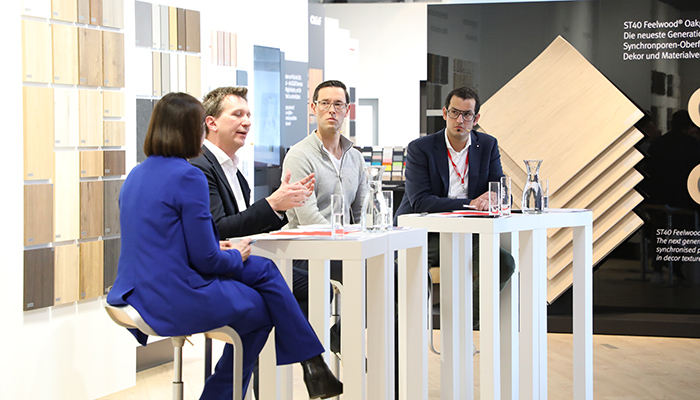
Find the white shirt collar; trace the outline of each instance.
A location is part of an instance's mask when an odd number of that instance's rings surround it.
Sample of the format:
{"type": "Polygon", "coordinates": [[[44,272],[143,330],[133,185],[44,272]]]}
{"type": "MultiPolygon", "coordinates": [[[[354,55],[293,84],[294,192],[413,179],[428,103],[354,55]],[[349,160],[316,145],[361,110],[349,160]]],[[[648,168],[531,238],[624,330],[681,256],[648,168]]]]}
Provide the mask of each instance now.
{"type": "Polygon", "coordinates": [[[453,154],[460,155],[469,148],[469,147],[471,143],[471,132],[469,133],[467,142],[465,146],[461,151],[457,151],[452,147],[447,135],[447,131],[445,129],[444,138],[447,147],[453,154]]]}
{"type": "Polygon", "coordinates": [[[229,157],[226,153],[217,146],[207,139],[205,138],[203,143],[206,148],[215,156],[220,165],[223,165],[230,161],[236,170],[239,163],[239,159],[235,153],[233,159],[229,157]]]}

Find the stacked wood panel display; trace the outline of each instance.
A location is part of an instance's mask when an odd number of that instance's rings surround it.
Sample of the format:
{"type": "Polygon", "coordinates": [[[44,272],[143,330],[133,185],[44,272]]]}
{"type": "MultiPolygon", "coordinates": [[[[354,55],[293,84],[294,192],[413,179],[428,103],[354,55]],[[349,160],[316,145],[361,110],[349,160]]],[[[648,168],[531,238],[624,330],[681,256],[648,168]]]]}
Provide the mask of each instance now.
{"type": "MultiPolygon", "coordinates": [[[[558,37],[538,57],[488,100],[479,113],[490,116],[480,121],[481,129],[499,138],[504,173],[513,177],[512,184],[517,207],[527,173],[523,159],[543,159],[539,178],[549,180],[550,206],[554,208],[587,208],[593,210],[593,262],[598,262],[644,223],[632,210],[643,199],[633,188],[643,177],[633,168],[643,157],[633,146],[643,135],[632,126],[643,116],[641,111],[563,38],[558,37]]],[[[572,231],[568,229],[553,229],[548,231],[548,301],[552,301],[572,285],[572,231]]]]}
{"type": "Polygon", "coordinates": [[[104,294],[105,285],[104,270],[109,265],[111,277],[115,272],[119,249],[118,196],[126,171],[125,143],[126,129],[125,113],[124,0],[38,0],[24,2],[21,36],[22,52],[24,163],[24,270],[25,276],[24,311],[92,298],[104,294]],[[109,248],[109,257],[105,259],[104,248],[109,248]],[[109,246],[104,245],[105,238],[110,240],[109,246]]]}

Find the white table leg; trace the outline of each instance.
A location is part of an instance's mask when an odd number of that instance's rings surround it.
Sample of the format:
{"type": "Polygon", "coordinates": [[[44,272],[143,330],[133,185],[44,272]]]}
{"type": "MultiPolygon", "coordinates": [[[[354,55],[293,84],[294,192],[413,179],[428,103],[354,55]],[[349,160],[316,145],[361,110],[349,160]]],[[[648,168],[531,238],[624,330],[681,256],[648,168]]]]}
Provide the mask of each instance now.
{"type": "MultiPolygon", "coordinates": [[[[310,259],[308,265],[308,286],[309,290],[308,299],[308,311],[309,321],[326,350],[330,348],[330,265],[330,260],[314,259],[310,259]]],[[[327,363],[330,363],[330,351],[326,351],[323,355],[327,363]]]]}
{"type": "Polygon", "coordinates": [[[505,399],[515,400],[519,398],[519,369],[519,349],[518,345],[519,331],[519,304],[518,235],[514,233],[505,233],[501,235],[501,246],[511,254],[515,261],[515,270],[509,281],[501,294],[501,366],[502,398],[505,399]]]}
{"type": "Polygon", "coordinates": [[[367,350],[368,357],[367,380],[367,391],[369,399],[394,399],[395,380],[394,365],[394,340],[395,334],[394,323],[395,319],[394,304],[394,274],[393,251],[392,254],[387,253],[367,260],[367,310],[367,350]]]}
{"type": "Polygon", "coordinates": [[[547,297],[547,252],[546,248],[547,242],[547,229],[539,229],[533,231],[534,239],[534,258],[535,262],[533,271],[534,275],[535,300],[535,310],[536,335],[535,337],[538,342],[538,357],[537,355],[539,370],[539,399],[547,399],[547,297]]]}
{"type": "Polygon", "coordinates": [[[500,310],[499,303],[499,234],[481,234],[479,238],[480,242],[479,272],[480,278],[480,337],[481,357],[480,370],[481,376],[480,391],[482,399],[501,399],[500,364],[500,318],[498,314],[500,310]]]}
{"type": "Polygon", "coordinates": [[[521,286],[520,317],[520,398],[525,399],[539,399],[539,371],[536,364],[539,353],[539,341],[537,340],[535,311],[537,307],[537,300],[535,286],[535,275],[533,270],[535,265],[535,252],[534,235],[532,231],[522,231],[520,235],[520,242],[519,261],[521,286]]]}
{"type": "Polygon", "coordinates": [[[344,289],[341,310],[342,325],[341,330],[341,352],[343,356],[343,374],[344,392],[340,399],[366,399],[366,381],[365,366],[366,360],[365,317],[366,303],[365,282],[366,274],[364,260],[343,260],[343,283],[344,289]]]}
{"type": "Polygon", "coordinates": [[[593,400],[592,336],[592,229],[590,224],[574,228],[573,249],[573,330],[574,352],[574,399],[579,400],[593,400]]]}

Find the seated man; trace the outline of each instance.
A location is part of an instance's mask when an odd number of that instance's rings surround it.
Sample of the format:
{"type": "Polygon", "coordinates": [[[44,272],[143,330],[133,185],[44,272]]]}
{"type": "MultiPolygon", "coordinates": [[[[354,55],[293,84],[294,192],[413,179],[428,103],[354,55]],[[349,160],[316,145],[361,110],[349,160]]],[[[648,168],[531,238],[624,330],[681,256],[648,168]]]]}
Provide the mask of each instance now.
{"type": "MultiPolygon", "coordinates": [[[[443,110],[443,118],[446,122],[446,128],[433,134],[412,141],[407,148],[405,193],[396,213],[397,217],[401,214],[427,212],[441,212],[464,209],[465,204],[473,206],[478,210],[488,210],[488,182],[497,181],[503,176],[497,140],[493,137],[472,129],[479,121],[480,100],[476,92],[469,88],[462,87],[451,91],[447,96],[443,110]]],[[[474,293],[474,326],[478,327],[479,314],[478,299],[478,263],[479,257],[478,236],[474,234],[473,249],[474,293]]],[[[500,282],[502,290],[514,271],[514,259],[502,248],[500,254],[500,282]]],[[[428,239],[428,267],[439,267],[439,233],[430,233],[428,239]]]]}

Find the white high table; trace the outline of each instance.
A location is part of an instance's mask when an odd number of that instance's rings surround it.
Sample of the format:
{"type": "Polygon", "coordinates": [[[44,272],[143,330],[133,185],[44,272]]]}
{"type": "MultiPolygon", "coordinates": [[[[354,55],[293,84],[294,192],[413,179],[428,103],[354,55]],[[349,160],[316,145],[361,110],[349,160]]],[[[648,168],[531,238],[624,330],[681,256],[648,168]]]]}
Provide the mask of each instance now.
{"type": "MultiPolygon", "coordinates": [[[[416,398],[427,399],[427,285],[427,254],[426,249],[427,233],[426,229],[404,228],[389,232],[372,234],[352,233],[338,239],[322,238],[281,238],[270,235],[257,235],[258,241],[251,246],[252,254],[269,258],[275,261],[286,280],[291,286],[292,260],[305,259],[309,261],[309,320],[325,348],[330,349],[330,260],[342,260],[343,285],[341,307],[341,341],[343,394],[340,399],[393,399],[395,390],[394,305],[394,252],[399,250],[399,352],[401,356],[399,379],[401,398],[416,398]]],[[[271,335],[259,358],[261,381],[259,393],[262,399],[292,399],[292,370],[288,366],[275,368],[274,335],[271,335]]],[[[327,362],[332,354],[327,350],[324,354],[327,362]]]]}
{"type": "Polygon", "coordinates": [[[573,331],[574,399],[593,399],[592,350],[592,212],[577,210],[553,210],[543,214],[513,214],[507,217],[446,217],[433,214],[422,215],[414,214],[399,216],[399,226],[418,227],[440,233],[441,357],[441,399],[473,399],[474,382],[472,347],[472,234],[480,234],[480,399],[547,399],[547,228],[573,227],[573,331]],[[512,253],[516,261],[516,271],[501,295],[499,308],[499,244],[512,253]]]}

